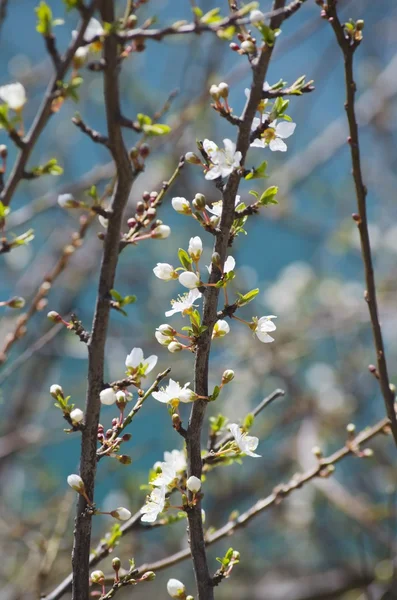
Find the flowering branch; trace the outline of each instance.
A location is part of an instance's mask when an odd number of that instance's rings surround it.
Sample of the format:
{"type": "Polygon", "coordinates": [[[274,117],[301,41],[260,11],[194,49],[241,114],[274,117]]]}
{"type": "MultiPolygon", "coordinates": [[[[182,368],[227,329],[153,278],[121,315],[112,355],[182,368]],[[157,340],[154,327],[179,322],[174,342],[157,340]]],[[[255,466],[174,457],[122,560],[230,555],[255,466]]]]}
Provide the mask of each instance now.
{"type": "MultiPolygon", "coordinates": [[[[390,426],[388,417],[371,426],[364,429],[355,437],[348,440],[344,446],[328,457],[319,459],[318,464],[305,473],[296,475],[286,484],[277,485],[270,495],[260,500],[234,520],[229,521],[219,529],[205,537],[205,545],[209,546],[230,535],[239,528],[244,526],[255,517],[271,507],[278,504],[285,498],[312,480],[318,477],[326,477],[333,473],[334,465],[348,456],[354,455],[359,456],[358,452],[361,445],[369,441],[380,434],[386,434],[390,426]]],[[[142,574],[147,571],[157,571],[165,569],[188,558],[190,554],[188,548],[156,562],[144,564],[137,569],[137,575],[142,574]]],[[[57,599],[48,597],[44,600],[55,600],[57,599]]]]}
{"type": "Polygon", "coordinates": [[[49,83],[44,100],[28,133],[23,140],[23,146],[20,154],[15,163],[6,185],[0,196],[0,201],[7,207],[10,203],[14,193],[20,182],[25,176],[26,166],[35,145],[53,113],[52,105],[58,82],[63,80],[72,62],[77,49],[80,47],[89,22],[97,4],[97,0],[91,0],[88,6],[81,9],[81,23],[76,36],[72,41],[65,54],[62,58],[57,69],[49,83]]]}
{"type": "Polygon", "coordinates": [[[368,225],[366,200],[367,190],[363,180],[361,164],[358,128],[355,111],[355,100],[356,86],[353,74],[353,63],[354,53],[361,41],[362,35],[363,21],[357,21],[354,25],[350,23],[344,25],[340,22],[336,8],[336,0],[329,0],[327,4],[319,2],[323,9],[323,16],[328,19],[334,31],[338,43],[343,53],[345,70],[346,101],[345,105],[349,129],[349,135],[348,142],[350,146],[352,165],[352,171],[357,201],[358,214],[354,214],[353,218],[357,225],[360,237],[362,257],[364,265],[366,285],[365,297],[369,310],[375,347],[376,351],[378,378],[394,440],[397,446],[397,421],[395,407],[395,394],[390,385],[382,333],[379,319],[374,271],[368,225]]]}

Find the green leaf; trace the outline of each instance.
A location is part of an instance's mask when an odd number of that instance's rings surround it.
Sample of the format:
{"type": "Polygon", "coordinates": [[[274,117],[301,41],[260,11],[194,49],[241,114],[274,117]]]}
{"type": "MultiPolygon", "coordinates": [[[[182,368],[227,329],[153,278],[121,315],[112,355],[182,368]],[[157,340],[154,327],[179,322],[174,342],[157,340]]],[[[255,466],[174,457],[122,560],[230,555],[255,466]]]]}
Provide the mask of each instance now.
{"type": "Polygon", "coordinates": [[[36,30],[41,34],[45,36],[50,36],[51,32],[53,20],[52,19],[52,13],[51,9],[44,0],[42,0],[39,5],[35,10],[37,17],[37,21],[36,30]]]}
{"type": "Polygon", "coordinates": [[[81,0],[63,0],[64,3],[66,7],[66,10],[69,11],[73,9],[78,8],[81,4],[81,0]]]}
{"type": "Polygon", "coordinates": [[[155,124],[153,125],[143,125],[142,128],[145,134],[149,136],[161,136],[170,133],[171,129],[171,127],[167,125],[163,124],[155,124]]]}
{"type": "Polygon", "coordinates": [[[152,123],[152,119],[147,115],[140,113],[138,113],[137,116],[138,121],[141,127],[142,127],[145,125],[151,125],[152,123]]]}
{"type": "Polygon", "coordinates": [[[192,260],[188,253],[183,249],[179,247],[178,253],[178,257],[181,264],[184,269],[190,271],[192,270],[191,266],[193,261],[192,260]]]}
{"type": "Polygon", "coordinates": [[[266,173],[267,169],[267,161],[263,161],[257,168],[253,168],[245,177],[246,181],[247,180],[262,178],[266,178],[268,177],[266,173]]]}
{"type": "Polygon", "coordinates": [[[258,199],[259,198],[259,194],[258,192],[254,190],[250,190],[249,193],[250,194],[254,196],[254,197],[258,199]]]}
{"type": "Polygon", "coordinates": [[[0,107],[0,129],[4,128],[8,130],[10,128],[10,124],[9,120],[8,115],[9,108],[7,104],[1,104],[0,107]]]}
{"type": "Polygon", "coordinates": [[[132,304],[136,302],[137,297],[134,295],[127,295],[129,296],[125,296],[123,300],[123,304],[126,305],[132,304]]]}
{"type": "Polygon", "coordinates": [[[219,13],[220,13],[220,8],[214,8],[202,16],[201,21],[204,24],[213,24],[218,22],[222,20],[222,18],[219,13]]]}
{"type": "Polygon", "coordinates": [[[111,289],[110,292],[111,295],[116,301],[121,302],[122,302],[123,298],[115,289],[111,289]]]}
{"type": "Polygon", "coordinates": [[[3,220],[10,212],[10,208],[7,206],[5,206],[0,200],[0,220],[3,220]]]}
{"type": "Polygon", "coordinates": [[[262,194],[259,200],[260,205],[265,206],[271,204],[278,204],[277,200],[275,198],[278,192],[279,188],[276,186],[271,186],[266,190],[262,194]]]}
{"type": "Polygon", "coordinates": [[[215,386],[213,392],[210,397],[210,401],[215,401],[218,397],[220,393],[220,388],[219,386],[215,386]]]}
{"type": "Polygon", "coordinates": [[[240,294],[237,295],[239,295],[238,306],[242,306],[250,302],[257,296],[259,292],[259,288],[255,288],[257,289],[252,290],[244,295],[240,294]]]}
{"type": "Polygon", "coordinates": [[[248,413],[244,419],[243,424],[243,428],[245,431],[249,431],[251,428],[254,422],[254,416],[252,413],[248,413]]]}
{"type": "Polygon", "coordinates": [[[192,9],[193,14],[197,17],[200,18],[202,17],[204,13],[203,12],[198,6],[194,6],[192,9]]]}

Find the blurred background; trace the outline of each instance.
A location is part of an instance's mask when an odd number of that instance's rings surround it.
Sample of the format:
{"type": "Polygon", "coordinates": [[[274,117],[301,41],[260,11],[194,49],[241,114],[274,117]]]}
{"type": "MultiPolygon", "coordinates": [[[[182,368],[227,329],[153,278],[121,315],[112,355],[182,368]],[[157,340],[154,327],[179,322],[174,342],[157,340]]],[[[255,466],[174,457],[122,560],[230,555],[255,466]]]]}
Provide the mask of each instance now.
{"type": "MultiPolygon", "coordinates": [[[[267,207],[247,221],[248,236],[238,236],[232,251],[237,263],[233,291],[261,290],[256,302],[242,311],[242,316],[277,314],[276,343],[261,345],[240,323],[232,322],[230,335],[212,345],[211,384],[216,385],[225,367],[235,369],[236,378],[209,408],[209,416],[221,412],[235,423],[277,387],[287,392],[256,419],[252,433],[260,438],[259,458],[210,472],[205,487],[206,528],[220,527],[234,510],[243,511],[282,482],[316,464],[311,449],[318,444],[327,455],[345,444],[347,423],[363,428],[384,417],[383,398],[367,366],[375,360],[364,290],[358,233],[350,215],[356,210],[346,136],[342,59],[331,29],[320,17],[318,5],[309,2],[282,27],[268,75],[270,85],[282,79],[292,84],[301,74],[315,81],[315,92],[291,100],[288,113],[298,125],[285,154],[251,148],[247,167],[268,159],[269,185],[280,186],[279,205],[267,207]]],[[[0,600],[32,599],[51,590],[69,571],[76,494],[67,491],[66,476],[78,469],[79,436],[64,434],[65,423],[48,392],[51,384],[60,383],[77,407],[84,408],[87,364],[86,348],[77,337],[51,324],[45,316],[50,309],[67,316],[73,310],[89,329],[93,313],[102,245],[96,234],[104,230],[96,219],[48,295],[48,303],[28,321],[26,335],[10,347],[0,370],[0,483],[2,494],[0,513],[0,600]]],[[[375,456],[369,459],[348,458],[337,466],[334,477],[312,482],[209,551],[211,571],[230,545],[241,552],[241,563],[217,590],[217,597],[240,600],[367,599],[393,598],[394,559],[396,552],[396,451],[390,438],[382,437],[370,444],[375,456]]],[[[238,115],[243,107],[250,74],[246,59],[229,50],[229,44],[209,34],[147,43],[146,49],[123,63],[121,82],[124,114],[133,120],[138,112],[151,115],[160,110],[173,90],[180,91],[161,120],[172,127],[171,135],[153,141],[146,169],[134,185],[126,217],[131,216],[144,191],[160,191],[162,182],[170,177],[181,155],[196,148],[196,139],[234,139],[235,130],[210,108],[209,85],[225,80],[230,86],[229,102],[238,115]]],[[[90,141],[70,122],[77,108],[89,126],[106,133],[101,74],[84,69],[79,105],[68,100],[53,118],[33,152],[30,167],[56,157],[64,169],[63,175],[21,183],[13,199],[7,230],[18,234],[33,227],[36,237],[30,245],[0,256],[1,301],[17,294],[27,299],[27,307],[79,227],[79,211],[64,211],[57,205],[58,194],[71,192],[81,200],[91,184],[103,191],[114,171],[105,148],[90,141]]],[[[394,0],[340,0],[340,19],[365,19],[364,41],[356,54],[357,110],[361,132],[364,176],[369,189],[368,206],[381,315],[391,381],[397,376],[396,296],[397,212],[395,198],[397,186],[397,6],[394,0]]],[[[159,355],[159,371],[170,366],[174,380],[192,381],[193,357],[188,353],[172,355],[156,343],[154,333],[180,289],[177,283],[164,284],[151,273],[158,261],[176,264],[176,247],[187,247],[190,236],[201,235],[205,248],[203,264],[209,264],[213,239],[188,218],[175,213],[170,206],[173,195],[191,199],[201,191],[210,203],[220,199],[217,190],[193,165],[187,165],[160,210],[160,218],[173,229],[169,240],[144,242],[123,252],[118,268],[116,288],[122,295],[135,294],[138,301],[128,309],[128,318],[112,312],[107,348],[107,381],[123,377],[125,356],[134,346],[159,355]]],[[[99,463],[96,501],[104,510],[126,505],[133,512],[144,502],[148,471],[167,449],[182,448],[181,439],[171,427],[165,406],[150,399],[131,426],[132,439],[123,447],[133,460],[127,467],[110,460],[99,463]]],[[[36,28],[33,0],[1,1],[4,13],[0,31],[0,85],[20,80],[26,88],[25,124],[29,127],[39,107],[52,67],[36,28]]],[[[138,564],[160,558],[187,546],[185,522],[149,531],[139,529],[123,538],[115,553],[126,568],[132,555],[138,564]]],[[[156,14],[161,26],[192,16],[188,0],[156,0],[139,9],[139,23],[156,14]]],[[[193,593],[192,567],[189,560],[159,574],[155,582],[134,589],[134,596],[166,598],[165,583],[170,576],[182,579],[193,593]]],[[[55,16],[66,20],[56,31],[59,47],[64,50],[77,23],[74,12],[66,14],[62,1],[49,2],[55,16]]],[[[14,331],[21,311],[1,308],[0,351],[4,351],[8,333],[14,331]]],[[[111,529],[111,519],[105,516],[94,519],[94,545],[111,529]]],[[[9,144],[9,170],[16,155],[4,132],[0,132],[0,142],[9,144]]],[[[101,421],[107,428],[114,414],[105,407],[101,421]]],[[[240,188],[242,200],[250,201],[248,183],[240,188]]],[[[198,1],[204,12],[216,6],[209,0],[198,1]]],[[[126,130],[126,142],[136,144],[136,135],[126,130]]],[[[260,9],[270,11],[271,1],[261,1],[260,9]]],[[[227,1],[220,0],[222,14],[227,14],[227,1]]],[[[109,558],[100,567],[111,573],[109,558]]],[[[189,407],[181,408],[186,422],[189,407]]]]}

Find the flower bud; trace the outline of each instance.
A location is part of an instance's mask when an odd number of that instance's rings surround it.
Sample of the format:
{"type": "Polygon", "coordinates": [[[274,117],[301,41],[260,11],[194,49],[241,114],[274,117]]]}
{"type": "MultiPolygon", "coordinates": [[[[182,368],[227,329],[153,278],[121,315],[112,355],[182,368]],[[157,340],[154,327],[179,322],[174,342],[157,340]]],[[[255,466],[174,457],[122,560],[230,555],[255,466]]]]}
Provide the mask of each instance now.
{"type": "Polygon", "coordinates": [[[229,87],[227,83],[223,82],[222,82],[218,85],[218,89],[221,97],[225,99],[228,97],[229,93],[229,87]]]}
{"type": "Polygon", "coordinates": [[[117,455],[116,457],[117,459],[121,464],[128,465],[132,463],[132,460],[130,456],[126,455],[117,455]]]}
{"type": "Polygon", "coordinates": [[[191,164],[201,164],[201,160],[200,159],[196,154],[192,152],[189,152],[185,154],[185,161],[191,164]]]}
{"type": "Polygon", "coordinates": [[[233,561],[240,560],[240,553],[237,551],[233,551],[232,555],[232,559],[235,560],[233,561]]]}
{"type": "Polygon", "coordinates": [[[65,209],[72,208],[79,208],[84,205],[83,204],[75,199],[72,194],[62,194],[58,196],[58,200],[57,201],[60,207],[65,209]]]}
{"type": "Polygon", "coordinates": [[[127,402],[127,397],[125,392],[121,390],[120,389],[117,393],[116,391],[116,400],[117,404],[124,404],[124,406],[127,402]]]}
{"type": "Polygon", "coordinates": [[[25,306],[25,302],[24,298],[16,296],[7,301],[7,306],[14,309],[19,309],[24,307],[25,306]]]}
{"type": "Polygon", "coordinates": [[[143,581],[152,581],[155,579],[156,575],[153,571],[148,571],[141,576],[140,580],[143,581]]]}
{"type": "Polygon", "coordinates": [[[182,197],[176,197],[172,198],[172,206],[177,213],[183,214],[190,215],[191,211],[190,204],[188,200],[182,197]]]}
{"type": "Polygon", "coordinates": [[[352,423],[351,423],[347,425],[346,430],[348,434],[353,435],[355,433],[356,429],[355,425],[352,423]]]}
{"type": "Polygon", "coordinates": [[[169,595],[173,598],[182,598],[185,596],[185,592],[186,588],[182,582],[176,579],[170,579],[167,583],[167,591],[169,595]]]}
{"type": "Polygon", "coordinates": [[[197,193],[193,201],[193,205],[198,211],[202,211],[205,209],[206,205],[206,199],[204,195],[200,193],[197,193]]]}
{"type": "MultiPolygon", "coordinates": [[[[223,337],[230,332],[230,327],[226,320],[218,320],[215,324],[213,329],[212,338],[218,338],[223,337]]],[[[233,373],[233,377],[234,375],[233,371],[231,371],[233,373]]]]}
{"type": "Polygon", "coordinates": [[[133,14],[129,16],[126,23],[126,27],[129,28],[134,28],[136,25],[138,20],[136,15],[133,14]]]}
{"type": "Polygon", "coordinates": [[[127,433],[122,436],[123,443],[124,442],[126,442],[130,440],[132,436],[130,433],[127,433]]]}
{"type": "Polygon", "coordinates": [[[178,342],[174,341],[173,341],[168,344],[168,350],[172,353],[176,353],[183,350],[183,345],[178,342]]]}
{"type": "Polygon", "coordinates": [[[79,423],[83,420],[84,416],[84,414],[82,410],[78,408],[75,408],[70,412],[70,416],[71,420],[75,423],[79,423]]]}
{"type": "Polygon", "coordinates": [[[59,395],[63,397],[64,397],[63,390],[61,386],[57,384],[53,384],[50,388],[50,393],[56,400],[59,395]]]}
{"type": "Polygon", "coordinates": [[[199,492],[201,488],[201,480],[195,476],[190,476],[187,480],[186,484],[187,488],[190,492],[195,493],[199,492]]]}
{"type": "Polygon", "coordinates": [[[61,322],[62,320],[61,316],[56,312],[55,311],[51,311],[47,314],[47,318],[52,321],[56,323],[61,322]]]}
{"type": "Polygon", "coordinates": [[[122,521],[126,521],[131,518],[131,512],[127,509],[123,507],[120,507],[110,512],[110,515],[118,520],[122,521]]]}
{"type": "Polygon", "coordinates": [[[356,24],[356,30],[358,31],[362,31],[364,28],[364,20],[360,19],[358,21],[357,19],[355,26],[356,24]]]}
{"type": "Polygon", "coordinates": [[[209,90],[209,92],[212,98],[216,101],[218,101],[220,97],[220,91],[217,85],[212,85],[209,90]]]}
{"type": "Polygon", "coordinates": [[[105,580],[105,576],[103,572],[99,570],[96,570],[92,572],[90,576],[92,583],[98,584],[102,584],[105,580]]]}
{"type": "Polygon", "coordinates": [[[170,281],[176,278],[178,274],[176,274],[173,266],[167,263],[157,263],[156,267],[153,269],[153,273],[154,273],[156,277],[164,281],[170,281]]]}
{"type": "MultiPolygon", "coordinates": [[[[198,261],[200,259],[203,249],[202,241],[200,237],[196,236],[192,238],[191,237],[189,243],[188,252],[190,256],[194,261],[198,261]]],[[[183,282],[182,285],[186,285],[183,282]]],[[[188,287],[190,286],[185,286],[188,287]]],[[[192,289],[194,288],[189,288],[192,289]]]]}
{"type": "Polygon", "coordinates": [[[192,290],[193,289],[197,288],[200,284],[200,278],[194,273],[190,271],[185,271],[180,274],[178,279],[181,284],[182,285],[187,288],[192,290]]]}
{"type": "Polygon", "coordinates": [[[142,158],[146,158],[150,153],[150,148],[148,144],[142,144],[139,150],[139,153],[142,158]]]}
{"type": "Polygon", "coordinates": [[[243,49],[245,53],[250,54],[254,54],[256,51],[256,47],[254,43],[251,41],[247,40],[243,42],[242,41],[241,47],[242,51],[243,49]]]}
{"type": "Polygon", "coordinates": [[[113,388],[110,387],[105,389],[100,392],[100,400],[102,404],[107,405],[112,405],[116,402],[117,398],[116,399],[116,394],[113,389],[113,388]]]}
{"type": "Polygon", "coordinates": [[[234,378],[235,374],[233,370],[229,369],[227,370],[225,370],[222,376],[222,384],[224,385],[230,383],[234,378]]]}
{"type": "Polygon", "coordinates": [[[76,474],[72,474],[67,477],[67,482],[69,486],[77,492],[81,494],[85,492],[85,487],[84,483],[82,479],[79,475],[76,474]]]}
{"type": "Polygon", "coordinates": [[[120,570],[121,566],[121,562],[120,558],[116,557],[112,559],[112,568],[117,572],[120,570]]]}
{"type": "Polygon", "coordinates": [[[164,239],[168,238],[171,232],[171,230],[169,226],[161,224],[154,228],[151,233],[151,237],[155,239],[164,239]]]}
{"type": "Polygon", "coordinates": [[[7,146],[3,144],[1,144],[0,147],[0,158],[4,160],[7,158],[8,152],[7,146]]]}
{"type": "Polygon", "coordinates": [[[176,330],[168,324],[161,324],[157,329],[162,335],[167,336],[173,336],[176,334],[176,330]]]}

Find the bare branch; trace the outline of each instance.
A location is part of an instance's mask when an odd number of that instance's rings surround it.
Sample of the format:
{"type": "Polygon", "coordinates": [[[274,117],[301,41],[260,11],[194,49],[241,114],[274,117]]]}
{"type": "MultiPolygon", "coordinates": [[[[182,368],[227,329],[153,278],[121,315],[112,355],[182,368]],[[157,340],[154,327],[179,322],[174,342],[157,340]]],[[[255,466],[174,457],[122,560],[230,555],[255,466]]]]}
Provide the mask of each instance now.
{"type": "Polygon", "coordinates": [[[360,36],[355,40],[346,35],[344,25],[340,22],[336,8],[336,0],[330,0],[324,9],[327,17],[334,31],[338,43],[344,57],[346,95],[346,101],[345,105],[349,129],[349,135],[348,142],[350,146],[353,178],[355,186],[358,214],[353,215],[359,231],[362,257],[364,266],[366,286],[365,297],[369,309],[377,361],[377,368],[379,375],[379,382],[395,443],[397,446],[397,421],[395,407],[395,395],[390,386],[388,371],[382,333],[379,319],[375,279],[371,247],[368,227],[367,208],[366,204],[367,190],[363,180],[359,141],[359,136],[356,116],[355,103],[356,86],[353,73],[353,61],[354,53],[360,42],[360,36]]]}

